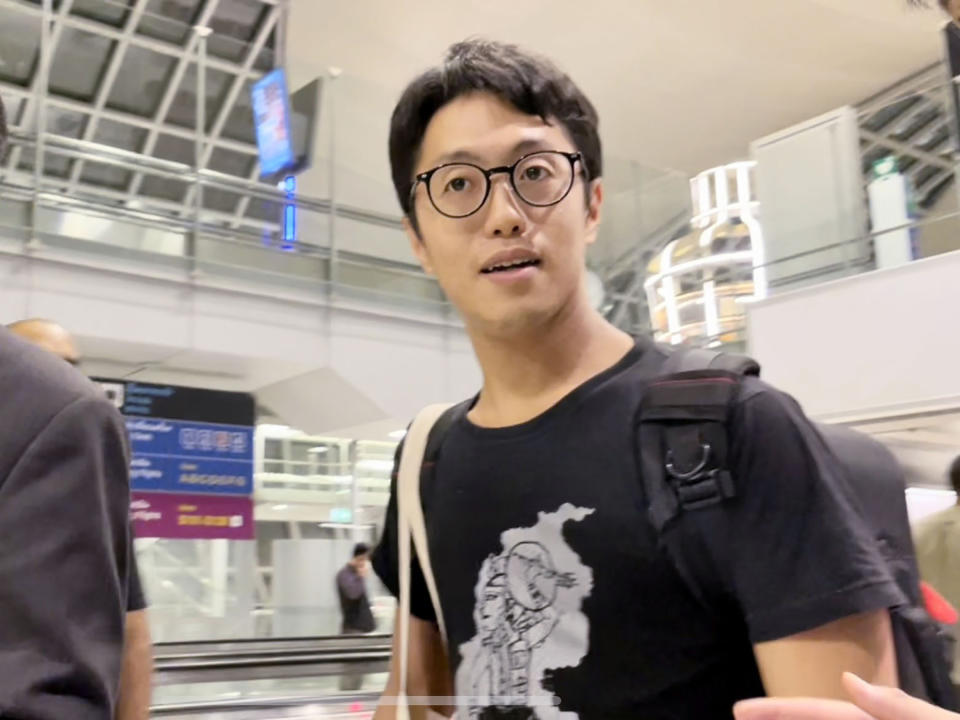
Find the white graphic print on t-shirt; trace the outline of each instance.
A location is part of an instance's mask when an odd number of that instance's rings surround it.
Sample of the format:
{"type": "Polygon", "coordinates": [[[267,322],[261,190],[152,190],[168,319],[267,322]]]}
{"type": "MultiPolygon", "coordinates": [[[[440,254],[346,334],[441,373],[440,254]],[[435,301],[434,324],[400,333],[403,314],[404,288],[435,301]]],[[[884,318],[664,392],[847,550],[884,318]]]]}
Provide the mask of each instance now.
{"type": "Polygon", "coordinates": [[[552,694],[543,688],[542,681],[547,670],[577,666],[587,653],[589,642],[589,621],[581,611],[582,601],[591,594],[593,572],[563,540],[563,525],[569,521],[580,522],[594,510],[575,507],[567,502],[554,513],[539,513],[535,527],[508,530],[501,534],[502,552],[488,556],[481,568],[475,591],[474,618],[477,634],[458,648],[462,658],[455,676],[460,718],[476,717],[488,706],[525,705],[541,720],[571,720],[576,714],[559,712],[552,694]]]}

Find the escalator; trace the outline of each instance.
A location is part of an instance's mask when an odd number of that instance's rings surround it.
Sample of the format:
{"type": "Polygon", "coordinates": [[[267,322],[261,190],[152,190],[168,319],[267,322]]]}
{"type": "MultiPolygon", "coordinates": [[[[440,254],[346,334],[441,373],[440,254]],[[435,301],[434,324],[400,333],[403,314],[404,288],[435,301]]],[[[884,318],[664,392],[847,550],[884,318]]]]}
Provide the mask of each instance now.
{"type": "Polygon", "coordinates": [[[150,717],[177,718],[221,718],[225,720],[264,720],[268,718],[366,718],[371,716],[386,680],[392,638],[388,635],[364,636],[333,636],[312,638],[262,639],[159,644],[155,647],[154,702],[150,717]]]}

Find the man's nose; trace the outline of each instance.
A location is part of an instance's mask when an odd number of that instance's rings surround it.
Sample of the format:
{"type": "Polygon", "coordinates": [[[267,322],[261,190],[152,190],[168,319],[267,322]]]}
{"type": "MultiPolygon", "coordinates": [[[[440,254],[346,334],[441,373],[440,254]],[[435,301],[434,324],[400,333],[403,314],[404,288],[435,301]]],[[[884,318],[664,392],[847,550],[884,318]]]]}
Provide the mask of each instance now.
{"type": "Polygon", "coordinates": [[[491,188],[489,197],[485,227],[487,234],[494,237],[513,237],[523,235],[527,227],[527,221],[521,206],[521,202],[515,194],[507,176],[493,176],[491,180],[491,188]]]}

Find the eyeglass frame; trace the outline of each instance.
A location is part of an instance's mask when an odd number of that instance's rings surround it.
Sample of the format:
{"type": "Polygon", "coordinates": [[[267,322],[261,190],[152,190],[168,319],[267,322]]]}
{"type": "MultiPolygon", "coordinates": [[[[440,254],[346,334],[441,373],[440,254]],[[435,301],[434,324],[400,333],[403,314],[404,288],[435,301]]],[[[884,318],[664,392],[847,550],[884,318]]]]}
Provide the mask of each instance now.
{"type": "Polygon", "coordinates": [[[498,166],[486,169],[472,163],[462,161],[445,163],[416,175],[410,193],[412,205],[417,188],[422,182],[425,186],[430,203],[439,214],[452,219],[464,219],[473,215],[481,210],[489,198],[492,186],[491,177],[495,174],[504,173],[508,175],[511,187],[518,198],[530,207],[551,207],[560,203],[569,195],[576,181],[577,174],[575,166],[579,160],[584,178],[588,178],[581,151],[569,152],[557,150],[539,150],[521,156],[511,165],[498,166]],[[521,163],[531,157],[543,154],[556,154],[564,157],[569,161],[571,169],[571,177],[567,188],[556,201],[544,204],[537,204],[528,201],[517,187],[514,172],[521,163]],[[484,176],[486,183],[485,193],[481,201],[473,211],[463,215],[451,215],[440,210],[433,198],[430,188],[430,181],[436,172],[451,166],[468,166],[476,169],[484,176]]]}

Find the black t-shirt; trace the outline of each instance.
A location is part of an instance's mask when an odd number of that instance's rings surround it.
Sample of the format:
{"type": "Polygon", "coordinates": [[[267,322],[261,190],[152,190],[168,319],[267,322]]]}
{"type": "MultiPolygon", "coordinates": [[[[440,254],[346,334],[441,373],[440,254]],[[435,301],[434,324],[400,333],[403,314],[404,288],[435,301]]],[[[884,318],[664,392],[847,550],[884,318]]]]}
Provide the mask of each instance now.
{"type": "MultiPolygon", "coordinates": [[[[421,488],[431,559],[448,634],[448,650],[462,717],[614,718],[713,720],[730,716],[734,701],[764,694],[751,644],[788,636],[852,614],[892,606],[903,601],[867,531],[856,522],[840,472],[810,424],[787,397],[755,379],[746,379],[730,423],[731,461],[738,498],[700,512],[723,514],[706,546],[717,581],[710,585],[709,610],[699,603],[667,557],[647,519],[643,488],[638,473],[635,417],[645,385],[658,373],[665,355],[645,341],[614,366],[585,383],[545,413],[521,426],[481,429],[464,418],[450,429],[438,457],[433,486],[421,488]],[[521,699],[526,706],[507,711],[485,707],[494,695],[521,699]]],[[[388,588],[398,593],[396,502],[392,493],[382,539],[373,557],[374,568],[388,588]]],[[[435,619],[422,574],[414,564],[411,611],[420,619],[435,619]]]]}

